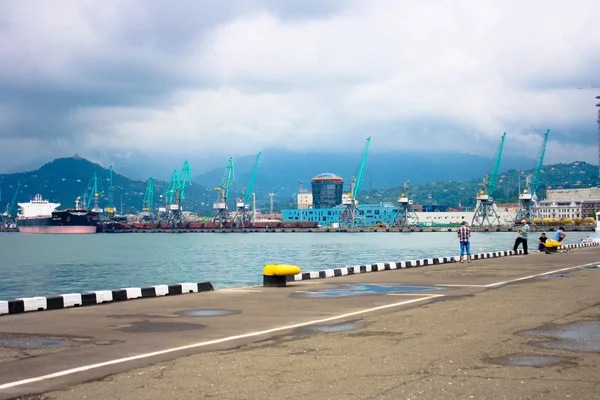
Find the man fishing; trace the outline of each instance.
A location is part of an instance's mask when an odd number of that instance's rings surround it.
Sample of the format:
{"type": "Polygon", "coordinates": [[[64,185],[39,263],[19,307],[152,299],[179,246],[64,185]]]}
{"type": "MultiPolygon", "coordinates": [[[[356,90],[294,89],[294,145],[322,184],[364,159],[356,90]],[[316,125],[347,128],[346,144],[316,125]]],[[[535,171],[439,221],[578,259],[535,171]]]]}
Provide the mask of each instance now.
{"type": "Polygon", "coordinates": [[[466,221],[462,221],[461,226],[457,231],[457,235],[459,239],[460,245],[460,263],[464,263],[464,257],[466,254],[467,262],[471,264],[470,240],[471,232],[466,221]]]}
{"type": "Polygon", "coordinates": [[[528,239],[529,227],[526,220],[524,218],[521,222],[521,225],[518,229],[519,234],[515,241],[513,250],[516,252],[518,248],[519,244],[522,244],[524,252],[524,255],[528,255],[528,246],[527,241],[528,239]]]}

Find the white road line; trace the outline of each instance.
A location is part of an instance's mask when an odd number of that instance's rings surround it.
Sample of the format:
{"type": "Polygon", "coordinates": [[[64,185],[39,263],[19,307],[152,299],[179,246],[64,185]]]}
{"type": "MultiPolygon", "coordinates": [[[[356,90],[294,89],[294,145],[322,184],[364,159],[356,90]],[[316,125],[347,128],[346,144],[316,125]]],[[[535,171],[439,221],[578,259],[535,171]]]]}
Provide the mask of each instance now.
{"type": "Polygon", "coordinates": [[[593,265],[597,265],[599,263],[595,262],[596,263],[591,263],[578,266],[570,267],[563,268],[559,269],[538,274],[531,275],[524,277],[518,278],[511,280],[489,284],[484,287],[491,287],[498,286],[514,282],[516,282],[530,279],[543,276],[561,272],[577,269],[583,268],[587,266],[593,265]]]}
{"type": "Polygon", "coordinates": [[[200,342],[188,345],[147,353],[79,367],[65,370],[54,373],[7,383],[0,385],[0,390],[42,381],[99,368],[166,354],[184,350],[187,350],[235,340],[253,337],[316,324],[333,321],[354,316],[368,313],[384,309],[391,308],[427,300],[444,295],[437,295],[431,294],[424,297],[418,298],[352,312],[347,313],[331,317],[295,324],[288,325],[275,328],[222,338],[204,342],[200,342]]]}
{"type": "Polygon", "coordinates": [[[584,268],[585,267],[598,264],[598,262],[591,263],[577,266],[563,268],[532,275],[527,276],[505,281],[497,282],[489,284],[434,284],[434,286],[453,287],[476,287],[485,288],[499,286],[515,282],[521,281],[552,274],[571,270],[584,268]]]}
{"type": "Polygon", "coordinates": [[[451,287],[487,287],[487,285],[471,284],[434,284],[434,286],[451,287]]]}
{"type": "Polygon", "coordinates": [[[389,293],[386,295],[393,296],[428,296],[432,298],[435,297],[440,297],[445,295],[430,294],[422,293],[389,293]]]}

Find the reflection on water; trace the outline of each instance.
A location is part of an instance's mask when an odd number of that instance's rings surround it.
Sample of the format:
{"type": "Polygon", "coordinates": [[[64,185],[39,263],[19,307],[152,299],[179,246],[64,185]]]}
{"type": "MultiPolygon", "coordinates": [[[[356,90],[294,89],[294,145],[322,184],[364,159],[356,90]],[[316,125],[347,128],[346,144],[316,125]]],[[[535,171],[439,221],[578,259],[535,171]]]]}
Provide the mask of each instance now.
{"type": "MultiPolygon", "coordinates": [[[[451,232],[380,233],[295,233],[291,234],[271,233],[238,234],[206,233],[167,234],[30,235],[15,233],[0,233],[0,299],[7,300],[19,297],[38,296],[164,284],[210,281],[217,288],[261,284],[263,265],[274,263],[299,265],[304,272],[354,265],[456,255],[459,249],[456,234],[451,232]]],[[[472,252],[485,252],[511,249],[516,233],[489,232],[472,234],[472,252]]],[[[570,232],[569,241],[576,242],[588,235],[584,233],[570,232]]]]}

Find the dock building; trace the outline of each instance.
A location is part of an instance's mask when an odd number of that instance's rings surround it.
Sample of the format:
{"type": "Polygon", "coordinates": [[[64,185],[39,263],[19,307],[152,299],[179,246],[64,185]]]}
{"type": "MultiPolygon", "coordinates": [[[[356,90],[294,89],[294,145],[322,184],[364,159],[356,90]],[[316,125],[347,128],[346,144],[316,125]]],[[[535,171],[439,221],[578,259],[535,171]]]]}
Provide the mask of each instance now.
{"type": "MultiPolygon", "coordinates": [[[[347,211],[347,207],[343,205],[343,198],[348,195],[343,192],[343,181],[341,177],[331,173],[326,173],[315,176],[312,181],[312,197],[313,207],[308,206],[306,198],[299,196],[307,193],[299,193],[297,209],[282,209],[282,218],[284,222],[315,222],[322,226],[339,227],[341,214],[347,211]]],[[[415,205],[414,208],[418,217],[420,226],[436,227],[451,227],[459,225],[463,221],[469,221],[473,219],[474,211],[448,211],[449,207],[438,205],[434,206],[430,205],[421,206],[415,205]]],[[[399,211],[399,205],[388,202],[369,204],[360,204],[357,209],[357,215],[364,222],[364,226],[393,225],[395,217],[399,211]]],[[[505,210],[498,210],[499,217],[502,225],[512,225],[515,217],[505,210]]]]}
{"type": "Polygon", "coordinates": [[[332,173],[322,173],[313,178],[311,183],[312,193],[313,207],[317,209],[322,209],[335,207],[337,205],[342,203],[343,187],[343,179],[340,177],[332,173]]]}

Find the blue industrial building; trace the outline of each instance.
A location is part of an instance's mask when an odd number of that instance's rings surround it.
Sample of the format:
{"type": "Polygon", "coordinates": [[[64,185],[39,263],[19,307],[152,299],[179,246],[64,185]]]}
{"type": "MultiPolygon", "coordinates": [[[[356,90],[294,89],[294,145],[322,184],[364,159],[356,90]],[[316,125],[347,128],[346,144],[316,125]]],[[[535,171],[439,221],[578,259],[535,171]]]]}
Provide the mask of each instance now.
{"type": "MultiPolygon", "coordinates": [[[[331,226],[340,222],[340,217],[346,210],[345,206],[340,205],[332,208],[296,209],[292,209],[282,210],[283,222],[296,221],[305,221],[316,222],[322,226],[331,226]]],[[[364,226],[375,226],[379,223],[390,225],[393,223],[395,215],[399,212],[399,207],[389,202],[381,202],[383,203],[358,205],[357,216],[362,221],[364,226]]]]}

